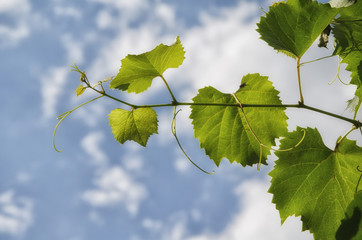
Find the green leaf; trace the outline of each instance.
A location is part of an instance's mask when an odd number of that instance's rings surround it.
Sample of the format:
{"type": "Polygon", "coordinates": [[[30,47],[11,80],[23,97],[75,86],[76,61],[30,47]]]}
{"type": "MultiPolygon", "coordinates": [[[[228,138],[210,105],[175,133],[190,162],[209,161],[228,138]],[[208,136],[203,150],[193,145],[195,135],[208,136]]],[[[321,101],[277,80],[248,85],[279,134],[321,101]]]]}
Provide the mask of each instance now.
{"type": "Polygon", "coordinates": [[[79,85],[76,90],[76,96],[79,96],[83,94],[86,89],[87,88],[82,85],[79,85]]]}
{"type": "MultiPolygon", "coordinates": [[[[235,106],[219,106],[191,105],[192,110],[191,117],[195,133],[195,137],[199,139],[200,145],[214,162],[218,166],[223,158],[227,158],[231,162],[238,162],[244,166],[254,164],[259,162],[260,150],[260,146],[250,131],[239,107],[235,106]]],[[[275,139],[287,132],[286,116],[284,112],[285,108],[249,108],[245,107],[244,111],[255,133],[264,144],[270,147],[275,145],[275,139]]],[[[268,78],[257,74],[250,74],[243,77],[241,87],[236,93],[237,97],[242,104],[281,104],[278,95],[279,91],[275,90],[268,78]]],[[[232,95],[223,93],[212,87],[206,87],[199,90],[198,95],[192,99],[196,103],[201,103],[238,104],[232,95]]],[[[270,150],[264,147],[262,157],[262,163],[266,164],[266,158],[270,150]]]]}
{"type": "MultiPolygon", "coordinates": [[[[351,71],[351,79],[350,83],[356,85],[357,89],[355,95],[359,100],[359,105],[361,104],[362,98],[362,19],[361,15],[362,9],[362,1],[358,1],[349,7],[343,8],[340,11],[340,15],[333,27],[333,32],[335,39],[336,43],[336,47],[334,53],[338,55],[342,58],[342,63],[347,64],[346,70],[351,71]]],[[[356,114],[357,114],[358,109],[357,107],[356,114]]]]}
{"type": "Polygon", "coordinates": [[[291,56],[300,58],[319,36],[335,16],[338,10],[331,8],[329,4],[321,4],[315,1],[309,0],[289,0],[285,3],[281,2],[270,7],[266,16],[262,16],[258,25],[257,31],[261,34],[261,39],[267,42],[270,46],[279,51],[290,54],[291,56]]]}
{"type": "MultiPolygon", "coordinates": [[[[304,140],[296,147],[289,151],[274,153],[279,157],[274,168],[269,174],[272,178],[269,192],[273,194],[273,201],[279,211],[282,222],[284,222],[289,215],[301,216],[303,223],[303,230],[309,229],[314,235],[314,239],[333,239],[340,224],[348,205],[353,199],[355,190],[360,174],[356,169],[358,165],[362,165],[362,148],[357,146],[355,141],[344,139],[340,144],[337,149],[333,151],[325,146],[319,133],[316,129],[307,128],[304,140]]],[[[303,131],[299,128],[295,131],[287,134],[285,138],[281,140],[281,149],[286,149],[294,146],[299,142],[303,135],[303,131]]]]}
{"type": "Polygon", "coordinates": [[[118,141],[122,144],[128,140],[132,140],[145,147],[149,138],[153,133],[157,133],[158,125],[157,116],[154,110],[150,108],[141,108],[139,109],[129,111],[121,109],[116,109],[112,110],[109,116],[109,119],[113,134],[117,141],[118,141]]]}
{"type": "Polygon", "coordinates": [[[110,84],[110,88],[114,88],[122,90],[127,90],[127,92],[132,92],[139,93],[148,89],[151,85],[154,78],[159,77],[169,68],[176,68],[180,66],[185,58],[184,56],[185,52],[178,36],[175,44],[169,46],[161,44],[151,51],[138,55],[129,55],[122,60],[120,71],[110,84]]]}
{"type": "Polygon", "coordinates": [[[347,209],[345,218],[342,221],[342,223],[339,228],[336,234],[336,240],[355,240],[362,239],[362,192],[360,192],[355,194],[354,199],[350,204],[347,209]]]}

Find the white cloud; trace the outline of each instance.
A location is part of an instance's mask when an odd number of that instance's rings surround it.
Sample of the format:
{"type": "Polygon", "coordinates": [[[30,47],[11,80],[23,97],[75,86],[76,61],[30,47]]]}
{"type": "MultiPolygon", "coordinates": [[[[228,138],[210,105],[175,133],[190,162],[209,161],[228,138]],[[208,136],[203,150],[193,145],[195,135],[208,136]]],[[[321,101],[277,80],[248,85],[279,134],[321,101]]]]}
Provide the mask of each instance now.
{"type": "Polygon", "coordinates": [[[106,155],[102,149],[101,149],[100,145],[104,139],[104,133],[100,131],[96,131],[98,132],[91,132],[84,137],[81,141],[81,145],[84,150],[90,157],[93,164],[100,166],[105,166],[107,163],[108,159],[106,155]]]}
{"type": "Polygon", "coordinates": [[[48,120],[46,119],[52,118],[56,116],[56,110],[58,99],[63,92],[64,91],[64,87],[69,71],[68,67],[53,67],[48,70],[41,78],[42,87],[41,89],[41,93],[43,100],[42,106],[43,112],[43,119],[48,120]]]}
{"type": "Polygon", "coordinates": [[[137,153],[132,153],[132,152],[124,155],[123,160],[123,164],[125,168],[127,171],[136,172],[138,173],[139,172],[143,169],[144,163],[144,159],[142,155],[137,153]]]}
{"type": "Polygon", "coordinates": [[[161,221],[148,218],[146,218],[142,220],[142,227],[143,227],[151,232],[158,232],[162,229],[163,225],[163,223],[161,221]]]}
{"type": "MultiPolygon", "coordinates": [[[[50,67],[49,70],[44,73],[42,73],[40,78],[41,82],[41,93],[43,100],[42,104],[43,114],[43,119],[47,120],[56,116],[57,112],[57,106],[60,96],[64,93],[65,86],[70,69],[66,63],[63,67],[50,67]]],[[[83,60],[83,49],[84,45],[82,42],[75,40],[70,34],[66,34],[61,37],[62,43],[66,51],[67,62],[70,63],[76,62],[80,64],[83,60]]],[[[92,120],[90,119],[87,123],[92,120]]]]}
{"type": "Polygon", "coordinates": [[[112,10],[112,12],[116,11],[119,13],[115,18],[112,24],[107,23],[107,20],[103,21],[100,17],[105,17],[107,18],[112,16],[104,13],[111,13],[109,12],[103,12],[103,15],[98,15],[97,19],[97,23],[98,27],[102,28],[101,26],[107,27],[116,26],[127,26],[129,22],[135,19],[149,7],[148,0],[131,0],[133,1],[125,0],[119,0],[115,1],[111,0],[88,0],[89,2],[102,4],[102,7],[108,10],[112,10]],[[108,25],[102,25],[106,23],[108,25]]]}
{"type": "Polygon", "coordinates": [[[241,2],[237,7],[222,9],[219,15],[215,16],[211,16],[204,13],[201,16],[201,25],[193,28],[187,31],[182,38],[186,52],[186,59],[182,68],[183,73],[179,82],[185,85],[185,79],[189,91],[188,96],[184,94],[189,100],[197,93],[197,89],[211,85],[224,92],[232,92],[238,89],[242,76],[251,73],[259,72],[263,75],[271,75],[272,72],[283,72],[283,74],[288,74],[286,62],[285,58],[275,54],[272,49],[259,39],[259,35],[256,31],[256,23],[259,19],[261,11],[256,2],[241,2]]]}
{"type": "Polygon", "coordinates": [[[98,28],[103,29],[111,27],[114,21],[113,22],[113,17],[110,11],[108,10],[102,10],[98,12],[96,19],[96,23],[98,27],[98,28]]]}
{"type": "Polygon", "coordinates": [[[53,10],[56,16],[63,17],[71,17],[75,19],[81,19],[82,17],[82,12],[79,10],[73,7],[69,6],[65,7],[66,6],[55,5],[53,10]]]}
{"type": "MultiPolygon", "coordinates": [[[[187,219],[175,222],[166,228],[162,236],[169,236],[163,239],[182,240],[234,240],[245,239],[262,240],[267,239],[274,240],[290,240],[288,239],[300,240],[313,239],[312,235],[308,232],[301,232],[302,225],[299,219],[291,217],[287,219],[285,223],[281,227],[279,214],[275,207],[275,205],[271,203],[272,197],[267,191],[269,183],[261,180],[251,179],[244,182],[237,187],[235,193],[239,200],[239,210],[227,225],[220,233],[216,233],[209,229],[205,229],[203,234],[191,236],[187,227],[187,219]]],[[[196,215],[196,219],[200,219],[200,212],[190,213],[196,215]]]]}
{"type": "Polygon", "coordinates": [[[30,31],[28,22],[31,8],[29,1],[25,0],[2,0],[0,3],[0,14],[8,17],[8,21],[11,21],[8,25],[4,22],[0,23],[0,46],[10,46],[14,45],[29,35],[30,31]]]}
{"type": "Polygon", "coordinates": [[[22,40],[29,36],[34,29],[41,29],[48,26],[48,21],[36,12],[32,10],[31,5],[29,0],[2,0],[0,3],[0,15],[4,16],[5,21],[1,21],[0,26],[0,47],[11,47],[15,46],[22,40]]]}
{"type": "Polygon", "coordinates": [[[240,199],[240,211],[231,222],[219,236],[214,238],[219,240],[248,239],[274,239],[279,240],[286,239],[313,239],[311,234],[307,232],[301,232],[302,226],[301,222],[298,219],[291,217],[281,227],[279,214],[275,207],[275,205],[271,203],[272,195],[267,192],[270,183],[252,179],[244,182],[235,190],[240,199]]]}
{"type": "Polygon", "coordinates": [[[21,172],[23,171],[19,172],[16,174],[16,178],[19,183],[29,183],[32,179],[32,175],[31,177],[30,173],[26,172],[21,172]]]}
{"type": "Polygon", "coordinates": [[[141,184],[135,181],[131,175],[130,175],[120,167],[113,167],[100,174],[100,175],[94,182],[97,188],[84,192],[83,199],[90,204],[95,207],[105,207],[118,204],[124,204],[126,209],[130,214],[131,216],[135,216],[138,212],[139,206],[144,199],[145,199],[147,195],[147,191],[145,187],[141,184]]]}
{"type": "Polygon", "coordinates": [[[7,13],[14,14],[25,13],[29,12],[31,8],[28,0],[2,0],[0,3],[0,13],[7,13]]]}
{"type": "Polygon", "coordinates": [[[175,23],[175,8],[174,8],[167,4],[162,3],[158,3],[157,5],[156,3],[155,9],[154,11],[157,17],[169,27],[173,27],[175,23]]]}
{"type": "Polygon", "coordinates": [[[117,8],[124,11],[134,10],[137,9],[144,8],[148,5],[148,1],[146,0],[131,0],[133,1],[125,0],[120,0],[116,1],[110,0],[88,0],[91,2],[99,3],[110,6],[111,7],[117,8]]]}
{"type": "Polygon", "coordinates": [[[61,39],[63,45],[66,50],[66,54],[67,60],[65,60],[69,63],[72,63],[77,62],[75,63],[79,64],[83,62],[83,51],[84,43],[74,38],[69,34],[66,34],[62,36],[61,39]]]}
{"type": "Polygon", "coordinates": [[[27,198],[23,197],[15,197],[14,191],[10,190],[0,194],[0,233],[4,233],[12,235],[17,236],[24,234],[29,227],[30,227],[33,222],[33,204],[31,200],[27,198]]]}
{"type": "MultiPolygon", "coordinates": [[[[177,158],[175,162],[174,161],[174,166],[177,171],[181,173],[185,173],[189,171],[191,164],[184,155],[183,159],[182,157],[177,158]]],[[[180,148],[179,151],[181,151],[180,148]]]]}

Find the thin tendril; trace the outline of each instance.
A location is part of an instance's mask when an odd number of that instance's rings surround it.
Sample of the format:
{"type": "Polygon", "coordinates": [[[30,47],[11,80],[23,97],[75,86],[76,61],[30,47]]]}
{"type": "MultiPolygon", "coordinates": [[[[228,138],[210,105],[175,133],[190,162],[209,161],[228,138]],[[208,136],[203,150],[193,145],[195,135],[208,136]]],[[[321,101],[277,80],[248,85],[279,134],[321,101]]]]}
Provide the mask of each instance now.
{"type": "Polygon", "coordinates": [[[71,113],[77,109],[83,106],[100,98],[104,96],[102,95],[101,95],[82,104],[64,113],[63,113],[56,118],[61,120],[57,123],[57,124],[54,130],[52,140],[54,149],[58,152],[62,152],[62,150],[58,150],[55,145],[55,136],[58,128],[61,122],[71,113]]]}
{"type": "Polygon", "coordinates": [[[60,120],[57,124],[54,130],[52,139],[53,143],[53,148],[54,146],[55,151],[60,152],[62,152],[62,150],[58,150],[55,145],[55,135],[59,125],[60,125],[60,123],[71,113],[70,111],[68,112],[64,115],[62,116],[60,120]]]}
{"type": "Polygon", "coordinates": [[[174,106],[174,115],[171,124],[171,129],[172,133],[174,136],[179,147],[187,159],[196,167],[201,171],[207,174],[212,175],[216,172],[215,171],[211,172],[208,172],[204,170],[191,160],[189,156],[187,155],[182,146],[177,136],[176,131],[176,118],[177,114],[182,110],[180,108],[177,112],[176,110],[176,106],[174,106]]]}
{"type": "Polygon", "coordinates": [[[362,169],[359,168],[359,164],[357,167],[357,171],[361,172],[361,174],[358,181],[356,186],[355,193],[359,192],[358,191],[358,188],[362,178],[362,169]]]}
{"type": "Polygon", "coordinates": [[[305,137],[306,133],[305,129],[300,129],[303,131],[303,135],[300,141],[295,145],[294,146],[287,149],[275,149],[271,147],[267,146],[263,144],[262,143],[263,147],[264,147],[277,152],[285,152],[290,151],[299,146],[303,141],[305,137]]]}
{"type": "Polygon", "coordinates": [[[330,85],[334,83],[337,78],[338,78],[338,79],[342,84],[346,85],[350,85],[350,84],[343,82],[342,79],[341,79],[339,74],[342,61],[342,59],[338,56],[339,61],[338,63],[337,72],[335,78],[329,83],[328,84],[330,85]]]}

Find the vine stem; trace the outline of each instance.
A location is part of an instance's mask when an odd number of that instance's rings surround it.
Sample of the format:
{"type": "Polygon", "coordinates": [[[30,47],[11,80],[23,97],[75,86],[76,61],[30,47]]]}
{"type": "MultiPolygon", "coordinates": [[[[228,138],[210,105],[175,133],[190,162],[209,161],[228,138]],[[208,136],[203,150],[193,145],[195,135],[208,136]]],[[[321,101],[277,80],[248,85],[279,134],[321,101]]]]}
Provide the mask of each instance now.
{"type": "MultiPolygon", "coordinates": [[[[302,108],[321,113],[322,114],[346,121],[351,123],[358,128],[362,127],[362,123],[356,120],[332,113],[316,108],[303,104],[297,104],[247,104],[243,104],[244,109],[245,108],[249,107],[254,108],[259,108],[257,107],[264,108],[302,108]]],[[[199,105],[204,106],[222,106],[239,107],[239,104],[233,103],[209,103],[205,102],[205,103],[183,102],[179,102],[175,103],[162,104],[146,105],[135,105],[135,108],[154,108],[161,107],[178,106],[180,105],[187,106],[199,105]]]]}
{"type": "Polygon", "coordinates": [[[131,108],[136,108],[136,105],[123,101],[110,95],[106,93],[104,89],[101,80],[98,85],[100,85],[102,90],[99,90],[95,88],[96,84],[95,86],[91,86],[91,85],[88,80],[86,76],[86,80],[85,82],[88,88],[89,88],[102,95],[103,96],[105,96],[111,99],[119,102],[128,106],[133,107],[131,108]]]}
{"type": "MultiPolygon", "coordinates": [[[[87,77],[84,72],[81,72],[75,64],[75,70],[81,73],[84,80],[83,81],[87,86],[98,93],[111,99],[131,107],[135,109],[140,108],[154,108],[158,107],[179,106],[185,105],[190,106],[194,105],[213,106],[230,106],[239,107],[239,104],[225,103],[205,103],[183,102],[178,102],[172,92],[167,82],[164,77],[160,75],[161,78],[164,82],[171,96],[173,101],[171,103],[161,104],[139,105],[132,104],[121,100],[106,93],[105,93],[104,89],[102,85],[102,81],[98,83],[101,85],[102,90],[95,89],[95,86],[91,86],[87,77]]],[[[252,107],[256,108],[259,107],[274,108],[274,107],[278,108],[282,107],[289,108],[303,108],[333,117],[339,119],[352,123],[356,128],[362,128],[362,123],[356,120],[348,118],[316,108],[303,104],[304,101],[301,88],[300,73],[300,57],[297,60],[297,65],[298,79],[300,95],[300,100],[299,104],[243,104],[243,107],[252,107]]]]}
{"type": "Polygon", "coordinates": [[[300,59],[298,56],[297,61],[297,69],[298,83],[299,87],[300,99],[300,103],[303,104],[304,104],[304,101],[302,92],[301,83],[300,68],[301,64],[300,66],[300,59]]]}

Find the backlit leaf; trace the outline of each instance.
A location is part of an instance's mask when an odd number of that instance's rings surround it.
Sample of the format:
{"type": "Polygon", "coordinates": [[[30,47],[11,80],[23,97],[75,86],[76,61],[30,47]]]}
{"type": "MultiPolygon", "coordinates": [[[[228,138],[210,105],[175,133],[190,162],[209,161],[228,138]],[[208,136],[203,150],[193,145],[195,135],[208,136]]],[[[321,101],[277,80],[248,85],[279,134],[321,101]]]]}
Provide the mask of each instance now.
{"type": "Polygon", "coordinates": [[[336,15],[338,10],[331,8],[329,4],[323,4],[310,0],[289,0],[285,3],[281,2],[281,3],[271,6],[265,16],[262,16],[258,25],[257,31],[261,34],[261,38],[276,50],[289,53],[294,57],[302,57],[305,52],[313,43],[336,15]]]}
{"type": "Polygon", "coordinates": [[[142,108],[138,109],[129,111],[121,109],[116,109],[112,110],[109,116],[110,126],[111,124],[113,134],[117,141],[119,141],[122,145],[125,141],[132,140],[138,143],[143,146],[146,146],[148,139],[153,133],[157,133],[158,126],[157,122],[157,116],[154,110],[150,108],[142,108]]]}
{"type": "MultiPolygon", "coordinates": [[[[357,1],[356,3],[348,7],[340,9],[340,17],[336,19],[336,23],[334,24],[333,33],[336,40],[336,47],[334,53],[338,55],[342,58],[342,62],[347,64],[346,70],[351,71],[351,79],[350,83],[356,85],[357,89],[355,93],[359,100],[359,106],[362,101],[362,14],[362,1],[357,1]]],[[[359,109],[357,107],[356,111],[359,109]]]]}
{"type": "Polygon", "coordinates": [[[160,76],[169,68],[176,68],[180,66],[185,58],[184,56],[185,52],[178,36],[176,42],[172,45],[169,46],[161,44],[151,51],[138,55],[129,55],[122,60],[120,70],[116,77],[110,82],[110,88],[114,88],[122,90],[127,90],[127,92],[132,92],[139,93],[148,89],[151,85],[153,79],[160,76]]]}
{"type": "MultiPolygon", "coordinates": [[[[223,158],[227,158],[231,162],[238,162],[244,166],[254,164],[259,162],[260,150],[260,146],[250,131],[239,107],[233,106],[208,106],[192,105],[191,117],[195,132],[195,137],[199,139],[200,146],[205,149],[206,154],[218,165],[223,158]]],[[[286,116],[284,112],[285,108],[249,108],[245,107],[244,110],[254,132],[260,139],[262,143],[270,147],[275,145],[275,139],[287,132],[286,116]]],[[[282,104],[278,97],[278,93],[267,78],[258,74],[250,74],[242,78],[241,88],[235,93],[240,102],[244,104],[282,104]]],[[[192,100],[196,103],[209,103],[238,104],[232,95],[223,93],[212,87],[206,87],[199,90],[198,95],[192,100]]],[[[263,154],[262,163],[266,164],[266,158],[270,150],[264,147],[263,154]]]]}
{"type": "MultiPolygon", "coordinates": [[[[289,215],[301,216],[303,223],[303,230],[310,230],[314,235],[315,239],[333,239],[346,211],[347,207],[353,199],[355,190],[360,174],[357,170],[357,166],[362,164],[362,148],[357,146],[355,141],[344,139],[337,149],[333,151],[325,146],[319,133],[316,129],[308,128],[304,139],[300,145],[289,151],[274,153],[279,157],[274,168],[270,173],[271,179],[271,186],[269,190],[273,195],[273,200],[279,212],[283,223],[289,215]]],[[[299,127],[296,131],[287,134],[285,138],[281,140],[281,149],[286,149],[295,146],[304,134],[299,127]]]]}

